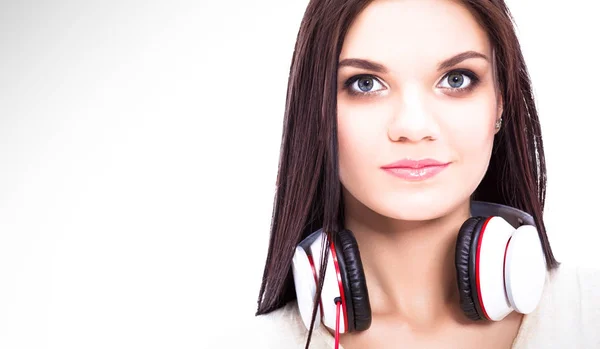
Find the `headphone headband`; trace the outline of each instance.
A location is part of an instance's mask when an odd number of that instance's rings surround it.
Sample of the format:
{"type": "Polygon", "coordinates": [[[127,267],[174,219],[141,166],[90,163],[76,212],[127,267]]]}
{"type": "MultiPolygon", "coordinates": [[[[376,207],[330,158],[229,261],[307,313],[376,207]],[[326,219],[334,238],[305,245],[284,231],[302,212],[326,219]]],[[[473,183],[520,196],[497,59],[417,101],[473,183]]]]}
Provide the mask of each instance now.
{"type": "Polygon", "coordinates": [[[517,228],[523,225],[530,225],[535,226],[533,217],[529,214],[516,208],[500,204],[480,201],[471,201],[471,216],[482,216],[480,217],[498,216],[503,218],[516,229],[517,228]]]}

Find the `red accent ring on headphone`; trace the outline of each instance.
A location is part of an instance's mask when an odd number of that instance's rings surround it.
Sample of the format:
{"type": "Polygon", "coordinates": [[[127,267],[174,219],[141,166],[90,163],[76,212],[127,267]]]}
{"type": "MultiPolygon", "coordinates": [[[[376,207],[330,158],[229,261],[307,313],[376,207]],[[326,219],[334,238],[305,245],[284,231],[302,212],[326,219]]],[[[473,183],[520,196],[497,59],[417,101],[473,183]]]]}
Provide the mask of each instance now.
{"type": "Polygon", "coordinates": [[[485,318],[489,320],[490,318],[485,308],[481,292],[480,281],[480,252],[482,241],[487,225],[492,218],[493,217],[489,217],[484,223],[481,230],[477,244],[476,263],[476,283],[480,306],[484,314],[485,318]]]}
{"type": "Polygon", "coordinates": [[[344,324],[344,329],[346,333],[348,330],[348,323],[345,297],[343,285],[342,283],[340,270],[339,268],[337,256],[334,244],[333,239],[330,239],[330,248],[336,272],[336,275],[340,292],[342,303],[343,314],[344,324]]]}
{"type": "MultiPolygon", "coordinates": [[[[318,279],[312,256],[313,255],[308,254],[307,256],[309,260],[310,265],[312,270],[314,279],[315,280],[315,284],[318,288],[318,279]]],[[[321,322],[323,319],[323,315],[324,317],[323,309],[322,300],[321,298],[319,299],[321,314],[321,322]]]]}

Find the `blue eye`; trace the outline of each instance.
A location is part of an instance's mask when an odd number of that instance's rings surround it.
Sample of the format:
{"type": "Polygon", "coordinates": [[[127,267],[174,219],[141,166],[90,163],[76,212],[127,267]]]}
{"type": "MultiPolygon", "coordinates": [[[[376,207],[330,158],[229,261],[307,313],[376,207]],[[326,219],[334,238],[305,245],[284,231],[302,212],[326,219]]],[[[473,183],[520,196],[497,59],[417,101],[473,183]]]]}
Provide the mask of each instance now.
{"type": "Polygon", "coordinates": [[[355,94],[360,95],[371,94],[381,90],[384,90],[385,88],[378,79],[370,75],[359,75],[351,78],[343,85],[348,89],[350,94],[355,94]]]}
{"type": "Polygon", "coordinates": [[[478,77],[473,73],[469,71],[463,70],[455,70],[445,75],[441,82],[441,87],[446,89],[462,91],[463,90],[469,90],[475,87],[479,81],[478,77]],[[443,83],[446,82],[446,84],[443,83]]]}
{"type": "Polygon", "coordinates": [[[451,85],[446,88],[461,88],[466,81],[467,87],[470,83],[470,78],[463,74],[454,72],[450,74],[449,74],[442,80],[443,82],[448,81],[449,85],[451,85]]]}

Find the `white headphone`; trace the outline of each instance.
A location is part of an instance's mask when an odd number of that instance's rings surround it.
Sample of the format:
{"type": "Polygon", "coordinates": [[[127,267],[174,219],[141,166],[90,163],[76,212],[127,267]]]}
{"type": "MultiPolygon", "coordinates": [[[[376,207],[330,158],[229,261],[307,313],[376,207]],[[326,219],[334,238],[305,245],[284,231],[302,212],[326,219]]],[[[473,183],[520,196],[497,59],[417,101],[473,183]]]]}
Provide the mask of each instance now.
{"type": "MultiPolygon", "coordinates": [[[[471,216],[461,227],[458,233],[455,255],[455,262],[461,307],[467,317],[473,320],[500,321],[513,311],[525,314],[532,312],[538,305],[544,287],[546,275],[546,261],[540,239],[532,217],[528,214],[515,208],[498,204],[475,201],[471,202],[471,216]]],[[[320,301],[318,305],[316,327],[322,322],[333,330],[336,324],[336,298],[341,299],[341,310],[340,333],[367,330],[372,322],[367,286],[357,243],[351,231],[345,230],[335,234],[327,234],[320,228],[305,238],[296,248],[292,264],[297,301],[302,319],[307,329],[310,325],[320,269],[323,247],[329,249],[326,272],[320,301]]]]}

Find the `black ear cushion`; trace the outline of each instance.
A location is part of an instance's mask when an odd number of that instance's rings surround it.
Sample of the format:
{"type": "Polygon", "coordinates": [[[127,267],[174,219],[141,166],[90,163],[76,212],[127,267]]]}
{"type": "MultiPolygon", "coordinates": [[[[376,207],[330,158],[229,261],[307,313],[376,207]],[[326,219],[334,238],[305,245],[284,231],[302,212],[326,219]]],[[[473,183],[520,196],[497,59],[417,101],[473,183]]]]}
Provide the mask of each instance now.
{"type": "Polygon", "coordinates": [[[348,275],[345,259],[339,239],[339,233],[333,237],[334,242],[335,252],[337,256],[337,261],[340,272],[344,294],[346,314],[347,318],[348,327],[345,332],[352,332],[355,330],[354,311],[354,307],[351,295],[351,291],[349,286],[350,282],[348,275]]]}
{"type": "Polygon", "coordinates": [[[470,262],[469,273],[471,288],[471,293],[476,312],[479,316],[479,319],[487,319],[482,309],[480,300],[479,295],[477,291],[476,272],[477,249],[477,245],[484,225],[488,217],[480,217],[479,221],[476,225],[472,234],[471,248],[470,255],[470,262]]]}
{"type": "Polygon", "coordinates": [[[480,320],[483,318],[476,286],[475,273],[476,251],[476,246],[480,231],[486,219],[480,217],[471,217],[463,223],[458,234],[455,253],[455,263],[457,275],[457,282],[459,291],[461,308],[468,318],[475,321],[480,320]]]}
{"type": "Polygon", "coordinates": [[[338,261],[343,260],[340,264],[339,262],[342,275],[342,279],[347,287],[346,300],[348,312],[348,326],[353,331],[363,331],[368,329],[371,324],[371,311],[366,281],[361,260],[357,242],[352,233],[348,230],[344,230],[335,235],[336,254],[338,255],[338,261]],[[353,316],[349,315],[353,312],[353,316]]]}

